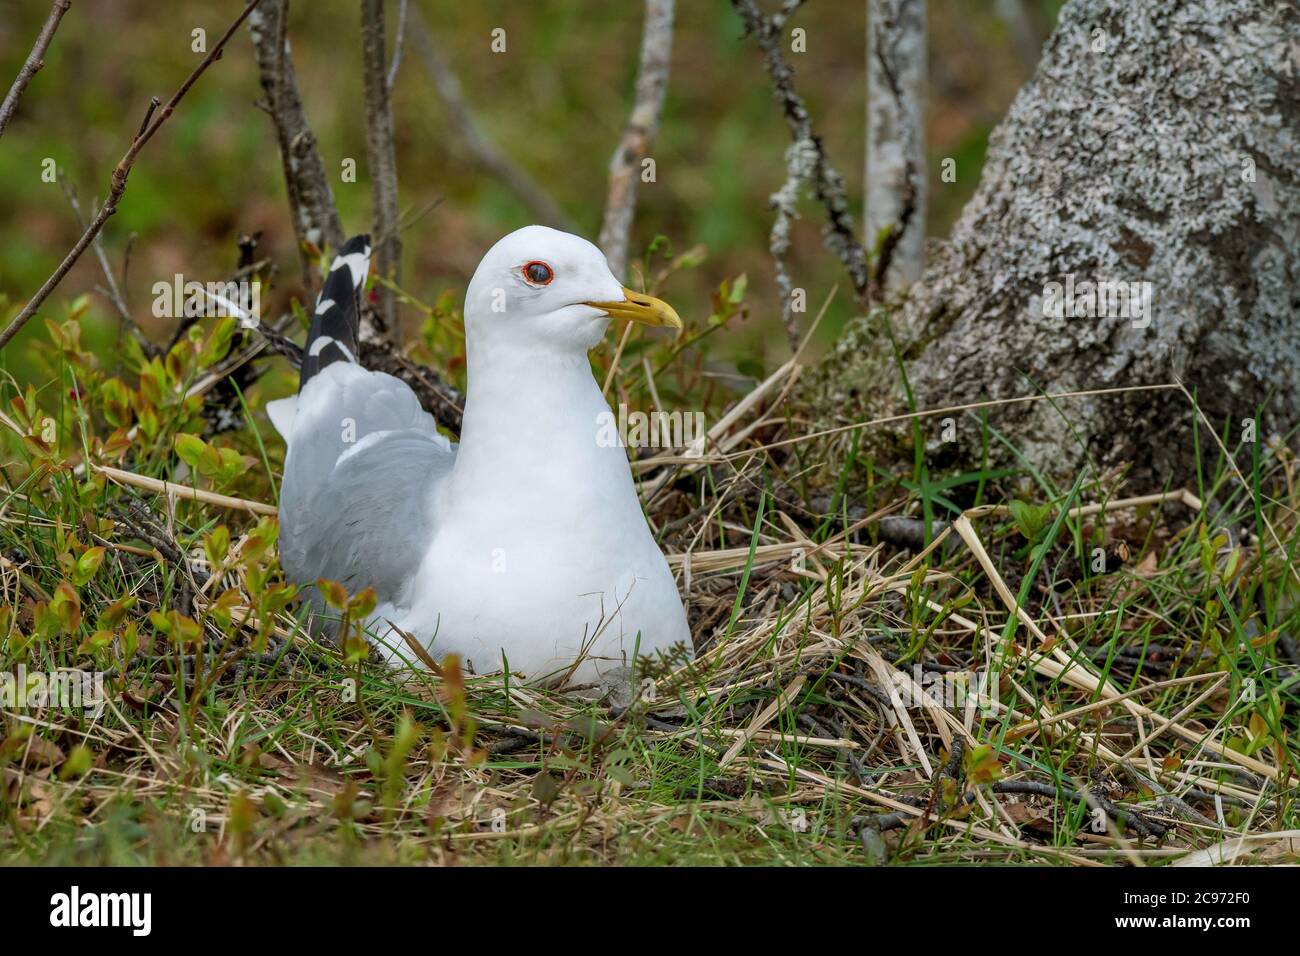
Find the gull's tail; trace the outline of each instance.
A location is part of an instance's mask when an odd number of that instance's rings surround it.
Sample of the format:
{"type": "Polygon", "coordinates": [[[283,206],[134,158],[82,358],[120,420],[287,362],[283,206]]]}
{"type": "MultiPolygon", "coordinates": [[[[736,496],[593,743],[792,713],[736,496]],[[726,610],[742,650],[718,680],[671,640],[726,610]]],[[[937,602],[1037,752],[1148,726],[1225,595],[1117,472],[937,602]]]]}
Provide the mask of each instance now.
{"type": "Polygon", "coordinates": [[[300,391],[322,369],[338,361],[357,363],[360,310],[360,296],[368,270],[371,247],[370,236],[362,234],[351,238],[339,248],[326,277],[316,305],[304,349],[300,375],[300,391]]]}

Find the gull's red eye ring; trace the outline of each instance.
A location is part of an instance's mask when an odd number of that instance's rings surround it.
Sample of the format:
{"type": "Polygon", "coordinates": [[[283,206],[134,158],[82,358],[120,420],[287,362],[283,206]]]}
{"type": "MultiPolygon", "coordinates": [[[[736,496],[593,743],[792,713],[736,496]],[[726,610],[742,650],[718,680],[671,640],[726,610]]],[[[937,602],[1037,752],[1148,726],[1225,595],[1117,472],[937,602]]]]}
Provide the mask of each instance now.
{"type": "Polygon", "coordinates": [[[523,266],[522,271],[525,279],[532,284],[546,286],[554,279],[554,272],[548,264],[538,259],[527,263],[523,266]]]}

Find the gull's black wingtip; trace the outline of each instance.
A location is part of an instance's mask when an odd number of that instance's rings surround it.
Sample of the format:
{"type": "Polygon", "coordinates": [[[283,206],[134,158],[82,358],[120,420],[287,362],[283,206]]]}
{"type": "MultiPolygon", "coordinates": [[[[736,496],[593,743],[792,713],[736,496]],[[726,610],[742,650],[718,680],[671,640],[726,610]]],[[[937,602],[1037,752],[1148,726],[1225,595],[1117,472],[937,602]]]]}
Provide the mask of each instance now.
{"type": "Polygon", "coordinates": [[[358,234],[348,239],[336,250],[335,259],[339,257],[363,251],[369,256],[369,251],[372,247],[370,234],[358,234]]]}
{"type": "Polygon", "coordinates": [[[360,233],[344,242],[335,253],[317,301],[303,355],[300,376],[300,389],[323,368],[337,361],[357,362],[360,310],[360,295],[365,283],[372,247],[370,235],[360,233]]]}

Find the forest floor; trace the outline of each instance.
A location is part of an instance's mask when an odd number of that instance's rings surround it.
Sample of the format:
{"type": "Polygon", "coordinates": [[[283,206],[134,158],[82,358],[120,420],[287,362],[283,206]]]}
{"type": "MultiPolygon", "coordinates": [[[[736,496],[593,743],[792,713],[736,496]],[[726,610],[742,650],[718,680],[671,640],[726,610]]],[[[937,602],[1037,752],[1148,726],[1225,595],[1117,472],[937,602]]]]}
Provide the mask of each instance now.
{"type": "MultiPolygon", "coordinates": [[[[1300,827],[1294,795],[1300,654],[1295,639],[1297,461],[1280,442],[1236,451],[1255,465],[1242,474],[1211,435],[1193,487],[1130,490],[1114,475],[1057,489],[1040,476],[980,470],[939,478],[865,459],[853,437],[832,474],[818,464],[826,447],[785,414],[786,379],[775,375],[700,458],[662,457],[634,465],[649,517],[681,582],[697,645],[695,661],[639,661],[630,693],[599,701],[503,675],[467,675],[453,658],[406,671],[372,663],[361,635],[335,649],[306,636],[276,562],[273,506],[282,451],[253,400],[236,395],[240,428],[204,438],[205,407],[218,389],[194,387],[232,348],[221,326],[184,337],[164,360],[128,352],[121,375],[79,349],[72,320],[51,327],[53,384],[43,392],[8,390],[0,419],[5,454],[0,495],[0,657],[10,677],[0,732],[0,861],[40,863],[834,864],[991,862],[1085,866],[1297,861],[1300,827]],[[22,694],[17,682],[68,669],[91,682],[81,708],[22,694]]],[[[366,596],[339,597],[360,615],[366,596]]]]}

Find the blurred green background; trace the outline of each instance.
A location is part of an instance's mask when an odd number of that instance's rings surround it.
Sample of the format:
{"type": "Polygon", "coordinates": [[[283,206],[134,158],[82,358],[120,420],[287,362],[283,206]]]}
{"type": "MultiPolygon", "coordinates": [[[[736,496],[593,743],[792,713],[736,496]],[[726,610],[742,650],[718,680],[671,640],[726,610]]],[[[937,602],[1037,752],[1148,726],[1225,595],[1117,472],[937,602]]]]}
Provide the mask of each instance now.
{"type": "MultiPolygon", "coordinates": [[[[659,181],[641,185],[632,259],[659,233],[679,252],[701,243],[708,251],[702,266],[673,276],[662,292],[689,321],[710,314],[710,294],[726,277],[748,274],[749,316],[714,345],[713,360],[771,367],[788,356],[768,253],[769,195],[782,185],[788,136],[752,39],[742,38],[739,20],[727,0],[679,0],[670,83],[660,136],[653,150],[659,181]]],[[[59,185],[41,182],[41,161],[53,158],[86,207],[105,194],[111,170],[138,126],[150,95],[169,96],[202,56],[191,51],[191,30],[204,26],[211,45],[238,12],[240,0],[76,0],[0,144],[0,303],[9,317],[54,268],[80,231],[59,185]]],[[[548,192],[593,241],[600,228],[608,161],[627,119],[639,48],[642,3],[558,0],[412,0],[451,61],[482,129],[548,192]],[[490,52],[490,33],[496,26],[507,29],[507,53],[490,52]]],[[[138,322],[154,338],[166,337],[168,321],[153,318],[151,285],[179,273],[201,281],[222,278],[234,267],[238,233],[262,230],[260,253],[279,265],[278,283],[262,304],[269,315],[303,294],[273,127],[255,104],[261,95],[251,44],[244,28],[136,162],[122,206],[103,232],[108,258],[119,271],[132,234],[126,295],[138,322]]],[[[532,220],[516,196],[473,164],[453,128],[414,48],[407,44],[394,94],[401,199],[408,214],[442,200],[404,232],[404,286],[426,303],[450,289],[458,300],[483,251],[499,236],[532,220]]],[[[987,138],[1033,67],[1004,14],[1021,0],[929,0],[929,235],[943,235],[976,186],[987,138]],[[957,159],[957,183],[939,181],[943,158],[957,159]]],[[[344,0],[299,0],[292,5],[289,31],[295,68],[347,233],[371,229],[364,140],[358,4],[344,0]],[[357,160],[358,182],[343,183],[338,172],[347,156],[357,160]]],[[[866,0],[810,0],[792,23],[807,30],[807,53],[791,55],[799,86],[860,216],[863,173],[866,0]]],[[[795,283],[808,289],[809,320],[833,284],[841,288],[819,337],[823,346],[854,309],[843,274],[821,246],[822,215],[815,203],[805,200],[790,262],[795,283]]],[[[0,20],[0,82],[11,83],[50,7],[46,0],[4,0],[0,20]]],[[[42,312],[61,319],[70,299],[103,283],[98,265],[87,253],[42,312]]],[[[109,308],[94,294],[84,340],[91,343],[113,335],[109,308]]],[[[1060,0],[1030,0],[1024,5],[1039,41],[1051,27],[1060,0]]],[[[0,361],[23,379],[23,341],[46,331],[33,321],[0,361]]],[[[388,29],[391,46],[399,2],[389,0],[388,29]]]]}

